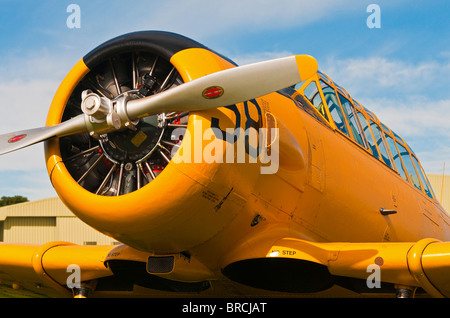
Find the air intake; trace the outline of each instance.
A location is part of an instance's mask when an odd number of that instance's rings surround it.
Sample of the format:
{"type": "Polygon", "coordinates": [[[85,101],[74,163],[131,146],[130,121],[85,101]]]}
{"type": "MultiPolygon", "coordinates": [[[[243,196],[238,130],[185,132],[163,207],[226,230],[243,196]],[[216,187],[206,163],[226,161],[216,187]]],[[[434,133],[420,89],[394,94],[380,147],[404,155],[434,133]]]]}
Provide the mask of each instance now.
{"type": "Polygon", "coordinates": [[[147,271],[152,274],[159,274],[170,273],[174,268],[174,256],[158,257],[151,256],[148,258],[147,267],[147,271]]]}

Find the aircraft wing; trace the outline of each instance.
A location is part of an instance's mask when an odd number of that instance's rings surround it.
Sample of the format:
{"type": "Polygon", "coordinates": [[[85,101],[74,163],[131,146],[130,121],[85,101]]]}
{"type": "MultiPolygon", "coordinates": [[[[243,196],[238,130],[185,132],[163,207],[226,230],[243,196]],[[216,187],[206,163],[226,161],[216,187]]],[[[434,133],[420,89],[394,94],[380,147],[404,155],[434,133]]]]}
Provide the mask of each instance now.
{"type": "Polygon", "coordinates": [[[291,238],[285,238],[277,241],[267,250],[267,254],[263,257],[248,258],[237,260],[239,253],[235,254],[235,258],[224,270],[225,275],[244,284],[251,285],[255,287],[291,292],[315,292],[327,289],[334,285],[339,285],[361,293],[381,293],[381,284],[392,286],[392,290],[401,290],[413,293],[417,288],[421,288],[432,297],[450,297],[450,242],[443,242],[433,239],[424,239],[417,242],[339,243],[319,243],[291,238]]]}
{"type": "Polygon", "coordinates": [[[52,242],[40,246],[36,245],[12,244],[0,243],[0,286],[12,287],[14,291],[13,295],[29,295],[36,296],[40,295],[49,297],[73,297],[72,290],[67,287],[68,284],[77,287],[76,283],[94,281],[100,278],[112,276],[112,272],[105,266],[103,262],[107,255],[115,246],[83,246],[65,242],[52,242]]]}
{"type": "MultiPolygon", "coordinates": [[[[258,257],[258,248],[253,249],[255,253],[236,253],[234,258],[222,271],[224,275],[233,281],[256,288],[298,295],[326,290],[336,285],[361,293],[379,293],[386,292],[385,285],[390,286],[389,291],[398,290],[414,292],[419,287],[432,297],[450,297],[450,243],[438,241],[434,239],[424,239],[417,242],[340,243],[318,243],[292,238],[284,238],[276,241],[258,257]]],[[[13,289],[7,293],[14,296],[72,297],[77,296],[70,287],[79,282],[84,282],[74,291],[81,290],[85,287],[98,291],[100,282],[110,281],[110,287],[119,283],[111,270],[104,262],[117,256],[111,250],[118,251],[116,246],[82,246],[64,242],[51,242],[41,246],[0,243],[0,296],[5,286],[13,289]]],[[[103,291],[111,292],[110,288],[103,291]]]]}
{"type": "Polygon", "coordinates": [[[312,243],[298,240],[286,239],[279,241],[269,254],[273,255],[274,251],[279,250],[296,251],[291,257],[308,257],[312,260],[317,259],[321,264],[326,264],[331,275],[342,277],[348,277],[366,280],[366,284],[369,288],[377,289],[376,281],[377,277],[381,282],[390,283],[399,286],[421,287],[430,295],[434,297],[450,297],[450,243],[431,239],[424,239],[417,242],[405,243],[384,242],[380,243],[312,243]]]}

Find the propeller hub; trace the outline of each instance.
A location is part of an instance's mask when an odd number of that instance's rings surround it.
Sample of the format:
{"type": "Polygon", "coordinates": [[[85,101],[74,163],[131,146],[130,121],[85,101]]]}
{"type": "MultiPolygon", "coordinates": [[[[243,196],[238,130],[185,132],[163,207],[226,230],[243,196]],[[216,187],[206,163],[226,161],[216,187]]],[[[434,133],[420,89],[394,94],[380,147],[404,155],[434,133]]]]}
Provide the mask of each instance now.
{"type": "Polygon", "coordinates": [[[111,101],[106,98],[101,97],[89,90],[87,90],[82,92],[82,99],[81,108],[83,112],[87,115],[92,117],[98,120],[104,119],[109,114],[113,111],[111,101]]]}

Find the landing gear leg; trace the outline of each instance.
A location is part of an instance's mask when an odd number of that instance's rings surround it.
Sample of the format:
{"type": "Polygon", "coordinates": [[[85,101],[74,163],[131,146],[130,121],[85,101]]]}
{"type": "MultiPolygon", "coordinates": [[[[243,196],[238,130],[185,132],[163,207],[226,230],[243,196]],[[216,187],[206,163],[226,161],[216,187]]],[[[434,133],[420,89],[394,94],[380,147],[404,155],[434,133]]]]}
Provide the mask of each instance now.
{"type": "Polygon", "coordinates": [[[414,293],[414,288],[410,286],[398,285],[395,286],[396,292],[396,298],[412,298],[414,293]]]}
{"type": "Polygon", "coordinates": [[[90,291],[94,289],[96,284],[96,281],[92,282],[93,281],[89,282],[83,282],[81,283],[79,288],[77,287],[75,287],[72,289],[74,298],[87,298],[89,295],[90,291]]]}

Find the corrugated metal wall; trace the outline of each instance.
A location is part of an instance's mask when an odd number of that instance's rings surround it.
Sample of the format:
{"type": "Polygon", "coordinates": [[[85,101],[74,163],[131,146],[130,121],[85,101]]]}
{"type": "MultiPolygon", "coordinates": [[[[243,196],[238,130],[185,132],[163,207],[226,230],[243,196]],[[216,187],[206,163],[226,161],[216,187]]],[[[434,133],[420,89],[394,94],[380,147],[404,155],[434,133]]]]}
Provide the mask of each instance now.
{"type": "Polygon", "coordinates": [[[68,241],[77,244],[83,245],[88,244],[95,241],[97,245],[109,245],[114,243],[114,239],[111,238],[100,233],[96,230],[90,227],[76,217],[59,217],[55,220],[57,221],[56,232],[57,240],[68,241]]]}
{"type": "Polygon", "coordinates": [[[17,204],[0,208],[0,241],[10,243],[43,244],[52,241],[66,241],[82,245],[86,244],[109,245],[118,243],[115,240],[101,233],[84,223],[72,214],[57,197],[36,201],[17,204]]]}
{"type": "Polygon", "coordinates": [[[56,217],[7,217],[4,222],[4,242],[13,242],[31,244],[44,244],[44,243],[56,240],[56,217]]]}

